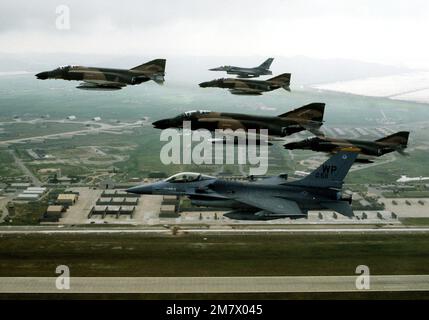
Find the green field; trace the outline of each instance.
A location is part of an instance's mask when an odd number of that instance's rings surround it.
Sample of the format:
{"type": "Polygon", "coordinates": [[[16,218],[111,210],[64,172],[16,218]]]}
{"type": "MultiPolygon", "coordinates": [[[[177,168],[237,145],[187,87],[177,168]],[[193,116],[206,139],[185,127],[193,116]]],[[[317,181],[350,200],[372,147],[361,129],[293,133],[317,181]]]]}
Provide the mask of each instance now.
{"type": "Polygon", "coordinates": [[[425,226],[429,225],[429,218],[401,218],[400,220],[402,224],[410,226],[425,226]]]}
{"type": "Polygon", "coordinates": [[[2,164],[0,167],[0,177],[12,177],[21,176],[22,174],[21,170],[18,167],[15,163],[15,162],[11,154],[6,150],[0,150],[0,163],[2,164]]]}
{"type": "MultiPolygon", "coordinates": [[[[362,264],[368,265],[372,274],[386,275],[393,274],[429,274],[429,234],[379,235],[375,234],[369,235],[360,234],[348,235],[335,234],[313,235],[244,235],[212,236],[185,235],[177,236],[155,236],[118,234],[112,235],[100,234],[70,235],[1,235],[0,258],[0,276],[34,276],[55,277],[55,267],[61,264],[69,265],[72,277],[123,276],[262,276],[355,275],[356,266],[362,264]]],[[[57,295],[51,294],[0,294],[0,299],[38,299],[42,298],[57,299],[214,299],[410,299],[428,299],[429,295],[424,292],[359,292],[355,293],[272,293],[236,294],[232,293],[202,294],[77,294],[57,295]]]]}
{"type": "Polygon", "coordinates": [[[388,275],[393,274],[429,274],[429,234],[379,235],[365,235],[361,234],[347,235],[336,234],[316,235],[261,235],[207,236],[190,235],[174,236],[152,236],[119,234],[111,235],[101,234],[71,235],[3,235],[1,239],[0,254],[0,276],[54,276],[55,266],[62,264],[69,265],[73,276],[209,276],[286,275],[290,276],[307,275],[354,275],[356,266],[362,264],[369,266],[372,274],[388,275]]]}
{"type": "Polygon", "coordinates": [[[348,183],[359,184],[377,184],[384,183],[382,184],[394,183],[402,175],[406,175],[410,177],[429,176],[429,166],[427,165],[428,157],[428,151],[414,150],[410,156],[403,156],[397,155],[396,160],[392,162],[349,173],[346,180],[348,183]]]}
{"type": "MultiPolygon", "coordinates": [[[[204,109],[266,115],[277,115],[306,104],[317,101],[326,102],[325,122],[328,127],[384,127],[380,122],[381,110],[387,118],[401,126],[401,130],[411,130],[410,145],[413,149],[408,157],[397,156],[394,162],[352,172],[347,176],[346,183],[358,185],[367,184],[394,183],[401,175],[414,176],[429,176],[429,168],[426,164],[428,152],[425,148],[413,148],[427,143],[429,136],[422,121],[429,118],[429,109],[427,105],[393,100],[319,91],[308,88],[295,88],[289,93],[282,91],[275,91],[260,97],[235,96],[221,90],[204,90],[190,84],[167,83],[163,86],[150,83],[117,92],[88,92],[74,89],[75,84],[61,81],[42,82],[34,80],[32,75],[1,77],[0,82],[0,99],[0,119],[5,121],[0,132],[1,140],[80,129],[85,125],[35,122],[35,124],[21,123],[8,124],[15,114],[24,120],[37,119],[49,113],[49,120],[62,119],[71,114],[76,115],[78,120],[85,121],[97,116],[101,117],[103,122],[113,123],[117,120],[134,122],[146,116],[151,121],[173,116],[187,110],[204,109]]],[[[85,175],[100,169],[111,167],[113,165],[98,165],[94,163],[31,164],[26,149],[43,149],[46,153],[55,155],[59,159],[76,161],[84,151],[79,147],[88,146],[96,146],[104,148],[107,155],[104,160],[112,159],[112,155],[126,156],[126,160],[114,162],[113,166],[119,169],[117,179],[125,181],[132,177],[146,177],[154,170],[170,175],[180,171],[197,171],[209,174],[217,174],[222,167],[214,165],[165,165],[160,162],[159,155],[162,144],[159,139],[160,131],[148,126],[133,129],[120,135],[104,133],[74,137],[70,139],[47,140],[42,143],[29,142],[24,145],[14,145],[17,155],[37,174],[37,169],[50,167],[63,169],[63,175],[85,175]]],[[[298,162],[316,154],[308,151],[294,151],[294,159],[283,148],[280,141],[270,148],[270,154],[268,175],[299,170],[308,170],[298,162]]],[[[0,172],[3,175],[19,175],[10,158],[5,158],[4,167],[0,172]]],[[[223,168],[228,174],[240,174],[249,172],[247,165],[240,169],[230,165],[223,168]]],[[[302,139],[298,136],[291,136],[292,139],[302,139]]],[[[98,160],[90,156],[88,160],[98,160]]]]}

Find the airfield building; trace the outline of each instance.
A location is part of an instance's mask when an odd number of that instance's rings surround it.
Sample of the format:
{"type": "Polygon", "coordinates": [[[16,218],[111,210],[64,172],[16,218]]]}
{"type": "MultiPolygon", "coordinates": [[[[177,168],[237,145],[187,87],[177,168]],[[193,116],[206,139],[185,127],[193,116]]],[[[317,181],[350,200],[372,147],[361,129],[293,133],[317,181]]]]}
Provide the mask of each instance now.
{"type": "Polygon", "coordinates": [[[25,189],[31,186],[31,184],[29,183],[11,183],[10,186],[11,188],[18,189],[25,189]]]}
{"type": "Polygon", "coordinates": [[[21,193],[15,199],[19,201],[35,201],[39,200],[40,196],[39,194],[35,194],[21,193]]]}
{"type": "Polygon", "coordinates": [[[175,218],[179,216],[176,211],[176,206],[174,205],[162,205],[160,209],[160,213],[159,217],[162,218],[175,218]]]}
{"type": "Polygon", "coordinates": [[[64,207],[60,205],[52,205],[47,208],[47,209],[43,220],[51,222],[58,222],[60,218],[62,218],[64,210],[64,207]]]}
{"type": "Polygon", "coordinates": [[[78,199],[78,195],[74,194],[59,194],[57,198],[57,203],[60,204],[71,205],[75,204],[75,203],[78,199]]]}

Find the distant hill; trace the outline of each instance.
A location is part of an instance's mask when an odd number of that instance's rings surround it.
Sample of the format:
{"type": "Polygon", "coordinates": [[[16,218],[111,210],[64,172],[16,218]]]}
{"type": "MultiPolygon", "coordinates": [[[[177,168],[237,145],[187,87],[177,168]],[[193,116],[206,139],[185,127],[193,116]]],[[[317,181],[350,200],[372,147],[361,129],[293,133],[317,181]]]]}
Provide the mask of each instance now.
{"type": "MultiPolygon", "coordinates": [[[[133,55],[121,56],[69,54],[0,54],[0,72],[20,71],[37,72],[52,69],[58,66],[71,64],[125,68],[129,68],[158,57],[167,57],[167,81],[187,83],[194,83],[216,78],[227,77],[225,72],[211,72],[206,69],[222,65],[236,65],[246,67],[258,66],[266,57],[201,57],[164,55],[154,56],[137,56],[133,55]]],[[[293,57],[276,57],[272,65],[273,74],[288,72],[293,73],[292,80],[293,85],[307,85],[350,80],[369,77],[392,75],[412,71],[406,68],[344,59],[317,59],[304,56],[295,56],[293,57]]]]}

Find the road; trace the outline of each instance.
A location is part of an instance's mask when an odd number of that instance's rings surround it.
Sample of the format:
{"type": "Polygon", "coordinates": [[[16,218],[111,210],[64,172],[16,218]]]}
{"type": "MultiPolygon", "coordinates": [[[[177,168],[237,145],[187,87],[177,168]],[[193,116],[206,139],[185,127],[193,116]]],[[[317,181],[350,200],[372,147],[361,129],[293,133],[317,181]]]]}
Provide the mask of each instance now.
{"type": "MultiPolygon", "coordinates": [[[[69,137],[76,135],[104,132],[111,132],[126,128],[139,127],[145,124],[140,121],[138,121],[134,123],[126,123],[118,125],[112,125],[104,123],[97,123],[98,127],[90,127],[86,129],[77,130],[45,135],[35,136],[30,137],[13,139],[0,141],[0,145],[8,145],[16,143],[29,142],[27,141],[33,140],[50,139],[54,138],[69,137]]],[[[65,121],[49,121],[51,122],[66,123],[65,121]]],[[[75,123],[81,123],[79,122],[72,122],[75,123]]]]}
{"type": "Polygon", "coordinates": [[[8,151],[14,159],[15,163],[26,176],[30,177],[31,180],[33,185],[38,187],[42,185],[42,182],[28,169],[19,157],[15,154],[14,150],[8,150],[8,151]]]}
{"type": "Polygon", "coordinates": [[[70,278],[70,290],[57,290],[56,285],[56,278],[46,277],[0,277],[0,293],[113,293],[256,293],[305,292],[346,292],[379,291],[429,291],[429,275],[373,275],[369,277],[369,289],[357,289],[356,284],[357,280],[357,276],[266,276],[244,277],[82,277],[70,278]]]}

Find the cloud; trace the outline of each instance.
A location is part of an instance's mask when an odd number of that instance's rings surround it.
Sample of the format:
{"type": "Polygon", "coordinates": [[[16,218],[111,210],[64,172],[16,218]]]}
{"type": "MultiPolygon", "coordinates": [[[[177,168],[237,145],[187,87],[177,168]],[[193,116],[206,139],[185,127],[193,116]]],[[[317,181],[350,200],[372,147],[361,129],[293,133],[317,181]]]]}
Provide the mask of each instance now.
{"type": "Polygon", "coordinates": [[[273,0],[269,1],[249,0],[227,0],[210,1],[196,0],[166,1],[130,0],[118,1],[48,0],[33,2],[18,0],[1,2],[0,41],[7,44],[0,49],[4,52],[66,52],[70,53],[147,54],[234,55],[307,55],[316,57],[347,58],[381,62],[411,64],[416,61],[425,61],[429,55],[429,46],[425,44],[425,30],[429,29],[429,3],[424,0],[381,0],[377,1],[365,0],[273,0]],[[56,16],[55,7],[65,4],[70,8],[71,29],[67,31],[55,29],[56,16]]]}

